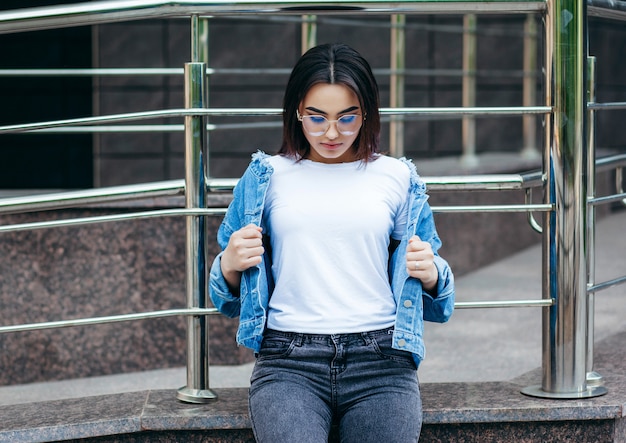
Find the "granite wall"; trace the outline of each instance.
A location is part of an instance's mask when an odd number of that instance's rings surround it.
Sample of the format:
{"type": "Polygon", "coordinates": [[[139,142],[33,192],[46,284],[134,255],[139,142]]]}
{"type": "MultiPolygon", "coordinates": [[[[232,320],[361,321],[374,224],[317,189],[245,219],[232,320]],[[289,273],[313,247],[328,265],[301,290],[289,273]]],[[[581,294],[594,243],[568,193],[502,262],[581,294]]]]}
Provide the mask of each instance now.
{"type": "MultiPolygon", "coordinates": [[[[179,308],[186,307],[184,280],[185,225],[183,217],[168,217],[4,234],[0,235],[0,324],[7,325],[73,319],[179,308]]],[[[186,366],[186,321],[182,316],[139,321],[5,334],[0,334],[0,385],[140,371],[157,368],[186,366]]],[[[211,361],[216,364],[238,364],[251,360],[251,353],[235,344],[236,321],[215,314],[210,317],[211,361]]],[[[2,216],[2,224],[22,223],[28,221],[93,216],[130,210],[88,208],[37,214],[2,216]]],[[[208,216],[209,228],[214,234],[220,219],[208,216]]],[[[216,254],[216,243],[212,240],[208,245],[211,256],[216,254]]]]}

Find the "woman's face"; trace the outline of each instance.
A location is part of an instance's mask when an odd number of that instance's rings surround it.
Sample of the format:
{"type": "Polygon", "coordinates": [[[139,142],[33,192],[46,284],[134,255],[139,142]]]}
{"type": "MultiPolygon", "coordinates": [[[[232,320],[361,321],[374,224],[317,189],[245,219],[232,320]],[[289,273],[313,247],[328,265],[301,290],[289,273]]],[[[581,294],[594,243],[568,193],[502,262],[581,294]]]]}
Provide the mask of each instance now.
{"type": "Polygon", "coordinates": [[[359,134],[363,119],[362,112],[357,95],[350,89],[342,84],[315,84],[307,93],[298,110],[302,124],[302,129],[310,147],[309,160],[325,163],[338,163],[354,161],[355,157],[352,147],[359,134]],[[329,121],[328,126],[322,117],[329,121]]]}

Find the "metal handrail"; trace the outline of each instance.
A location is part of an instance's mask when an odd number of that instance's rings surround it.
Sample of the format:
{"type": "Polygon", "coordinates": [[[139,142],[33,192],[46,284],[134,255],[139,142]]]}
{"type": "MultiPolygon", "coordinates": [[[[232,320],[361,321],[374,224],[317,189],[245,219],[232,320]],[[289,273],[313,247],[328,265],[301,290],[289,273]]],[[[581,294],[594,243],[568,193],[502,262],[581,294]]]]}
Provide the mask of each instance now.
{"type": "Polygon", "coordinates": [[[613,19],[622,21],[626,21],[626,2],[622,0],[587,0],[587,15],[595,17],[613,19]]]}
{"type": "MultiPolygon", "coordinates": [[[[32,331],[104,324],[113,323],[179,316],[199,316],[220,314],[216,308],[181,308],[179,309],[172,309],[105,316],[33,323],[4,326],[0,326],[0,334],[32,331]]],[[[553,299],[541,299],[537,300],[488,301],[462,302],[455,302],[455,309],[513,308],[530,307],[551,307],[554,303],[553,299]]]]}
{"type": "Polygon", "coordinates": [[[621,110],[626,109],[626,102],[608,102],[606,103],[588,103],[587,107],[591,110],[621,110]]]}
{"type": "MultiPolygon", "coordinates": [[[[392,6],[389,2],[379,1],[358,1],[344,0],[339,7],[335,1],[308,2],[289,0],[264,2],[225,0],[202,1],[192,0],[164,1],[146,0],[118,0],[32,8],[27,8],[0,13],[0,34],[109,23],[158,18],[169,18],[194,15],[231,16],[243,14],[303,15],[321,13],[348,14],[369,13],[403,14],[418,13],[452,13],[456,14],[497,12],[516,13],[544,12],[546,8],[546,1],[503,1],[485,2],[478,0],[452,1],[426,1],[418,2],[407,0],[394,1],[392,6]]],[[[621,20],[626,20],[626,2],[618,0],[588,0],[588,15],[621,20]]]]}
{"type": "Polygon", "coordinates": [[[173,180],[135,185],[129,185],[54,193],[6,198],[0,199],[0,214],[41,211],[73,207],[81,205],[98,204],[145,198],[180,196],[184,194],[184,180],[173,180]]]}
{"type": "Polygon", "coordinates": [[[495,12],[518,13],[544,12],[547,8],[544,1],[518,1],[510,0],[487,2],[479,0],[451,1],[422,1],[400,0],[392,3],[383,1],[363,0],[359,1],[343,0],[339,6],[336,1],[326,0],[311,2],[288,0],[263,2],[253,1],[219,0],[208,1],[188,0],[167,1],[149,0],[117,0],[74,4],[70,5],[28,8],[0,13],[0,34],[5,33],[43,30],[47,29],[121,22],[134,20],[171,18],[175,17],[196,15],[219,16],[234,16],[242,14],[303,15],[322,13],[329,14],[349,14],[376,13],[380,14],[443,13],[463,14],[468,13],[491,13],[495,12]]]}
{"type": "Polygon", "coordinates": [[[182,308],[180,309],[171,309],[155,311],[107,316],[55,321],[24,324],[18,325],[0,326],[0,334],[5,333],[23,332],[30,331],[92,325],[96,325],[110,323],[160,318],[175,316],[200,316],[216,314],[219,312],[214,308],[182,308]]]}
{"type": "MultiPolygon", "coordinates": [[[[5,198],[0,198],[0,214],[41,211],[67,208],[85,205],[109,203],[147,198],[180,196],[184,194],[184,180],[171,180],[162,182],[133,185],[128,185],[84,190],[5,198]]],[[[515,174],[427,177],[421,178],[431,191],[451,191],[455,190],[472,191],[518,190],[542,184],[535,173],[530,173],[525,175],[515,174]]],[[[232,191],[239,180],[234,178],[208,178],[206,185],[207,192],[219,192],[232,191]]],[[[531,210],[544,210],[544,205],[524,205],[531,210]]],[[[446,209],[440,208],[442,212],[446,209]]]]}
{"type": "Polygon", "coordinates": [[[455,309],[472,309],[495,308],[510,308],[533,307],[549,307],[554,305],[554,299],[540,299],[538,300],[521,300],[499,301],[481,301],[459,302],[455,302],[455,309]]]}
{"type": "Polygon", "coordinates": [[[177,216],[195,216],[218,215],[224,215],[227,208],[204,208],[190,209],[182,208],[180,209],[168,209],[126,213],[87,217],[80,217],[67,219],[15,224],[0,226],[0,233],[43,229],[84,225],[102,223],[132,220],[152,218],[157,218],[177,216]]]}
{"type": "MultiPolygon", "coordinates": [[[[182,75],[182,69],[176,68],[55,68],[49,69],[0,69],[0,77],[97,77],[120,76],[171,76],[182,75]]],[[[388,76],[394,74],[402,74],[406,76],[425,77],[462,77],[468,73],[461,69],[414,69],[410,68],[400,69],[381,69],[371,69],[375,75],[388,76]]],[[[286,76],[290,74],[291,70],[287,68],[207,68],[207,75],[281,75],[286,76]]],[[[474,76],[487,78],[500,77],[518,78],[530,76],[539,77],[538,73],[533,71],[511,70],[479,70],[471,72],[474,76]]]]}
{"type": "MultiPolygon", "coordinates": [[[[260,116],[281,115],[283,110],[279,108],[190,108],[186,109],[171,109],[118,114],[41,122],[0,126],[0,134],[27,132],[73,125],[99,124],[142,120],[169,117],[204,116],[245,116],[249,117],[260,116]]],[[[396,108],[380,108],[381,115],[434,115],[461,116],[465,115],[482,116],[493,115],[508,116],[534,114],[546,114],[551,112],[551,108],[547,106],[539,106],[525,107],[412,107],[396,108]]]]}

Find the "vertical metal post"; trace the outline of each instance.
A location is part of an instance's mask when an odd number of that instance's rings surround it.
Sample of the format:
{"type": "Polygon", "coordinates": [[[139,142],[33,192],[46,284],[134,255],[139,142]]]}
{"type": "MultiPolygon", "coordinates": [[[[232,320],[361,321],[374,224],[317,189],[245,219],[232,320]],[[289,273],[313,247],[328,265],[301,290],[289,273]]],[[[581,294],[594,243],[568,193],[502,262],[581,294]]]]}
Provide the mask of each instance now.
{"type": "MultiPolygon", "coordinates": [[[[523,106],[527,107],[537,105],[536,83],[537,61],[537,23],[534,15],[528,14],[524,24],[524,42],[523,71],[524,75],[523,82],[523,106]]],[[[535,115],[523,115],[523,148],[521,152],[521,157],[529,159],[534,159],[540,157],[536,144],[537,123],[535,115]]]]}
{"type": "MultiPolygon", "coordinates": [[[[462,92],[462,101],[464,107],[474,107],[476,104],[476,78],[477,56],[476,51],[477,47],[476,38],[476,15],[472,14],[468,14],[463,17],[463,69],[462,92]]],[[[463,116],[462,121],[462,135],[463,151],[461,159],[461,163],[467,167],[475,167],[478,163],[478,159],[476,155],[476,132],[475,128],[476,122],[474,116],[463,116]]]]}
{"type": "MultiPolygon", "coordinates": [[[[217,397],[209,388],[209,328],[207,316],[187,316],[187,385],[178,390],[177,398],[182,401],[193,403],[205,403],[217,397]]],[[[206,208],[207,148],[206,116],[184,116],[185,138],[185,198],[186,208],[206,208]]],[[[188,308],[207,308],[207,278],[206,235],[205,218],[201,216],[187,216],[186,221],[186,292],[188,308]]],[[[189,109],[206,108],[207,88],[205,63],[192,62],[185,64],[184,74],[185,78],[185,107],[189,109]]],[[[198,22],[196,16],[192,21],[192,35],[196,34],[198,22]]],[[[192,58],[197,58],[197,45],[192,42],[192,58]]]]}
{"type": "MultiPolygon", "coordinates": [[[[591,291],[587,293],[588,307],[588,315],[586,377],[587,385],[602,385],[603,377],[593,370],[594,364],[595,296],[595,292],[591,291]]],[[[596,197],[596,184],[595,163],[596,159],[595,150],[595,111],[590,108],[587,112],[587,148],[588,152],[587,163],[588,174],[587,187],[587,202],[596,197]]],[[[587,287],[590,288],[595,285],[595,261],[596,251],[595,247],[596,213],[596,209],[594,205],[588,205],[588,214],[586,236],[587,234],[587,287]]],[[[587,57],[587,103],[595,103],[595,79],[596,57],[587,57]]]]}
{"type": "MultiPolygon", "coordinates": [[[[404,107],[405,83],[405,38],[406,15],[392,14],[391,19],[390,53],[391,55],[390,65],[391,69],[390,82],[390,108],[396,108],[404,107]]],[[[390,154],[394,157],[401,157],[405,155],[404,142],[404,117],[401,115],[392,115],[390,123],[390,154]]]]}
{"type": "Polygon", "coordinates": [[[317,45],[317,15],[306,15],[302,17],[301,34],[301,53],[303,54],[309,49],[317,45]]]}
{"type": "MultiPolygon", "coordinates": [[[[205,63],[208,68],[209,65],[209,18],[201,18],[194,14],[191,18],[191,61],[205,63]]],[[[210,150],[208,149],[209,143],[209,134],[207,130],[206,138],[207,152],[205,160],[206,171],[208,176],[210,175],[209,162],[209,156],[210,150]]],[[[209,77],[205,76],[206,87],[205,88],[204,107],[208,108],[209,102],[209,77]]],[[[208,117],[205,119],[205,123],[209,124],[208,117]]]]}
{"type": "Polygon", "coordinates": [[[522,389],[523,394],[547,398],[582,398],[598,396],[608,392],[603,386],[588,386],[586,382],[586,364],[588,315],[585,255],[586,192],[587,168],[585,152],[586,105],[585,101],[586,53],[585,27],[586,3],[582,0],[549,0],[546,21],[546,96],[548,105],[553,107],[546,135],[546,144],[549,151],[546,159],[547,185],[546,200],[554,205],[554,211],[548,214],[544,228],[544,296],[554,299],[554,305],[543,311],[543,370],[542,385],[522,389]]]}

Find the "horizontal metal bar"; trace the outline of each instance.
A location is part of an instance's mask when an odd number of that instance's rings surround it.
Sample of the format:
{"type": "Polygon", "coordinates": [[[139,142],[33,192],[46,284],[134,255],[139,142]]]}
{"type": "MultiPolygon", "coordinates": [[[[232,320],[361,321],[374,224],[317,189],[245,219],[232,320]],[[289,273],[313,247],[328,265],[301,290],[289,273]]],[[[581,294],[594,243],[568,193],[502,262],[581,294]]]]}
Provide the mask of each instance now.
{"type": "MultiPolygon", "coordinates": [[[[180,68],[61,68],[57,69],[0,69],[0,77],[96,77],[119,76],[182,76],[184,70],[180,68]]],[[[460,69],[403,69],[399,70],[383,69],[373,69],[374,74],[380,76],[388,76],[394,74],[401,74],[406,76],[425,77],[461,77],[469,73],[460,69]]],[[[287,76],[292,72],[290,68],[207,68],[207,75],[240,75],[244,76],[271,75],[280,75],[287,76]]],[[[539,77],[539,73],[534,71],[510,70],[482,70],[470,72],[473,76],[491,78],[496,77],[519,78],[528,76],[539,77]]]]}
{"type": "MultiPolygon", "coordinates": [[[[157,132],[184,132],[184,125],[171,124],[173,125],[117,125],[95,126],[67,126],[29,131],[27,133],[64,133],[68,134],[99,133],[134,133],[157,132]]],[[[217,124],[207,124],[207,130],[210,131],[246,129],[282,128],[282,121],[269,121],[267,122],[233,123],[217,124]]]]}
{"type": "MultiPolygon", "coordinates": [[[[153,125],[113,125],[91,126],[70,126],[54,127],[43,129],[39,129],[27,131],[27,134],[38,134],[42,133],[51,134],[95,134],[118,133],[141,133],[154,132],[171,133],[184,131],[184,124],[179,124],[163,125],[155,124],[153,125]]],[[[207,130],[213,130],[218,129],[215,125],[207,125],[207,130]]]]}
{"type": "Polygon", "coordinates": [[[46,229],[60,227],[67,227],[91,224],[134,220],[160,217],[183,216],[223,215],[225,215],[227,208],[201,208],[193,209],[179,208],[137,212],[87,217],[80,217],[68,219],[23,223],[0,226],[0,233],[31,230],[46,229]]]}
{"type": "MultiPolygon", "coordinates": [[[[163,125],[155,124],[153,125],[114,125],[92,126],[68,126],[54,127],[43,129],[38,129],[26,131],[27,133],[77,134],[114,133],[135,133],[158,132],[184,132],[184,124],[179,124],[163,125]]],[[[218,124],[211,123],[206,125],[208,131],[232,130],[243,129],[249,130],[251,129],[278,128],[282,127],[282,121],[267,121],[265,122],[228,123],[218,124]]],[[[448,118],[460,118],[462,115],[454,116],[443,116],[431,115],[432,120],[444,120],[448,118]]],[[[381,122],[390,122],[390,116],[381,118],[381,122]]],[[[405,118],[404,121],[411,121],[411,118],[405,118]]]]}
{"type": "MultiPolygon", "coordinates": [[[[206,115],[207,116],[254,116],[281,115],[284,110],[277,108],[189,108],[187,109],[176,109],[149,111],[72,119],[4,126],[0,126],[0,133],[18,133],[64,126],[112,123],[124,121],[134,121],[158,118],[206,115]]],[[[551,107],[537,106],[535,107],[468,107],[432,108],[426,107],[404,108],[380,108],[381,115],[469,115],[479,116],[496,115],[505,116],[531,114],[543,114],[551,112],[551,107]]]]}
{"type": "MultiPolygon", "coordinates": [[[[84,190],[42,194],[7,198],[0,199],[0,214],[40,211],[73,207],[92,204],[103,204],[147,198],[183,196],[185,189],[184,180],[172,180],[163,182],[90,189],[84,190]]],[[[207,178],[207,192],[221,192],[232,191],[239,179],[223,178],[207,178]]]]}
{"type": "MultiPolygon", "coordinates": [[[[184,68],[61,68],[57,69],[0,69],[0,77],[81,77],[85,76],[94,77],[117,76],[182,76],[184,72],[184,68]]],[[[261,74],[274,75],[290,75],[291,69],[286,68],[206,68],[207,75],[257,75],[261,74]]]]}
{"type": "MultiPolygon", "coordinates": [[[[179,208],[136,212],[87,217],[80,217],[60,220],[40,221],[0,226],[0,234],[10,232],[77,226],[92,224],[135,220],[160,217],[222,215],[226,214],[227,208],[201,208],[193,209],[179,208]]],[[[547,204],[537,204],[533,205],[508,205],[444,206],[432,206],[432,211],[436,213],[458,213],[495,212],[546,212],[552,210],[552,206],[547,204]]]]}
{"type": "Polygon", "coordinates": [[[481,116],[496,115],[507,116],[535,114],[547,114],[553,111],[550,106],[529,106],[525,107],[414,107],[392,108],[380,108],[381,115],[398,115],[409,114],[432,115],[466,115],[481,116]]]}
{"type": "MultiPolygon", "coordinates": [[[[134,321],[175,316],[191,316],[212,315],[220,313],[216,308],[182,308],[165,310],[97,317],[55,321],[5,326],[0,326],[0,334],[50,329],[55,329],[82,326],[105,324],[129,321],[134,321]]],[[[487,301],[465,302],[455,302],[455,309],[497,308],[547,307],[554,305],[553,300],[540,300],[487,301]]]]}
{"type": "Polygon", "coordinates": [[[524,300],[502,301],[489,301],[459,302],[455,302],[455,309],[471,309],[494,308],[510,308],[533,307],[551,307],[554,303],[554,299],[542,299],[540,300],[524,300]]]}
{"type": "Polygon", "coordinates": [[[626,109],[626,102],[612,102],[610,103],[588,103],[587,107],[591,110],[622,110],[626,109]]]}
{"type": "Polygon", "coordinates": [[[66,68],[64,69],[0,69],[0,77],[76,77],[87,76],[91,77],[110,76],[143,76],[166,75],[183,75],[184,68],[66,68]]]}
{"type": "Polygon", "coordinates": [[[619,167],[626,166],[626,153],[622,154],[619,154],[608,156],[601,158],[596,161],[596,171],[599,172],[610,170],[619,167]]]}
{"type": "Polygon", "coordinates": [[[484,205],[462,206],[432,206],[431,208],[434,213],[457,213],[496,212],[548,212],[554,209],[553,205],[549,204],[521,204],[519,205],[484,205]]]}
{"type": "Polygon", "coordinates": [[[225,192],[232,191],[237,184],[239,180],[238,178],[207,178],[207,187],[210,192],[225,192]]]}
{"type": "Polygon", "coordinates": [[[481,0],[449,1],[444,0],[432,1],[397,0],[392,2],[367,0],[356,1],[344,0],[340,3],[332,0],[310,2],[290,0],[274,1],[247,1],[225,0],[202,1],[194,0],[161,1],[153,0],[118,0],[116,1],[99,1],[74,4],[33,8],[23,8],[0,13],[0,33],[9,33],[120,22],[135,20],[201,15],[215,16],[254,15],[270,14],[275,15],[301,15],[316,14],[327,15],[350,14],[421,14],[444,13],[462,14],[467,13],[525,13],[546,11],[545,1],[501,1],[485,2],[481,0]]]}
{"type": "Polygon", "coordinates": [[[219,312],[214,308],[185,308],[183,309],[175,309],[137,313],[79,319],[45,322],[6,326],[0,326],[0,334],[5,333],[21,332],[39,330],[103,324],[159,318],[174,316],[196,316],[216,314],[219,312]]]}
{"type": "Polygon", "coordinates": [[[150,183],[100,188],[25,196],[0,199],[0,214],[39,211],[72,207],[83,205],[107,203],[137,199],[157,197],[167,197],[184,195],[185,184],[183,179],[150,183]]]}
{"type": "Polygon", "coordinates": [[[119,114],[103,116],[60,120],[16,125],[0,126],[0,133],[10,133],[34,131],[34,130],[76,125],[81,125],[111,123],[125,121],[132,121],[152,119],[157,118],[195,116],[199,115],[216,116],[249,116],[278,115],[282,114],[282,109],[255,109],[251,108],[247,109],[242,108],[230,109],[224,109],[188,108],[186,109],[172,109],[119,114]]]}
{"type": "Polygon", "coordinates": [[[587,292],[589,293],[593,293],[613,287],[622,284],[626,283],[626,276],[624,276],[615,279],[597,284],[589,288],[588,288],[587,292]]]}
{"type": "MultiPolygon", "coordinates": [[[[16,197],[0,199],[0,214],[41,211],[93,204],[110,203],[145,198],[176,196],[184,195],[184,180],[173,180],[161,182],[73,191],[16,197]]],[[[455,176],[445,177],[421,177],[430,190],[513,190],[527,187],[535,177],[534,173],[524,176],[512,174],[504,175],[455,176]]],[[[212,192],[223,192],[232,191],[238,182],[238,178],[208,178],[207,183],[207,191],[212,192]]]]}
{"type": "Polygon", "coordinates": [[[595,17],[626,21],[626,2],[621,0],[587,0],[587,15],[595,17]]]}
{"type": "Polygon", "coordinates": [[[523,176],[518,174],[490,174],[488,175],[450,176],[435,176],[421,177],[427,186],[429,191],[449,190],[516,190],[528,187],[530,181],[535,185],[537,182],[537,174],[523,176]]]}
{"type": "Polygon", "coordinates": [[[626,198],[626,193],[620,193],[622,194],[609,195],[611,196],[598,197],[588,200],[588,204],[595,206],[616,202],[623,202],[626,198]]]}

